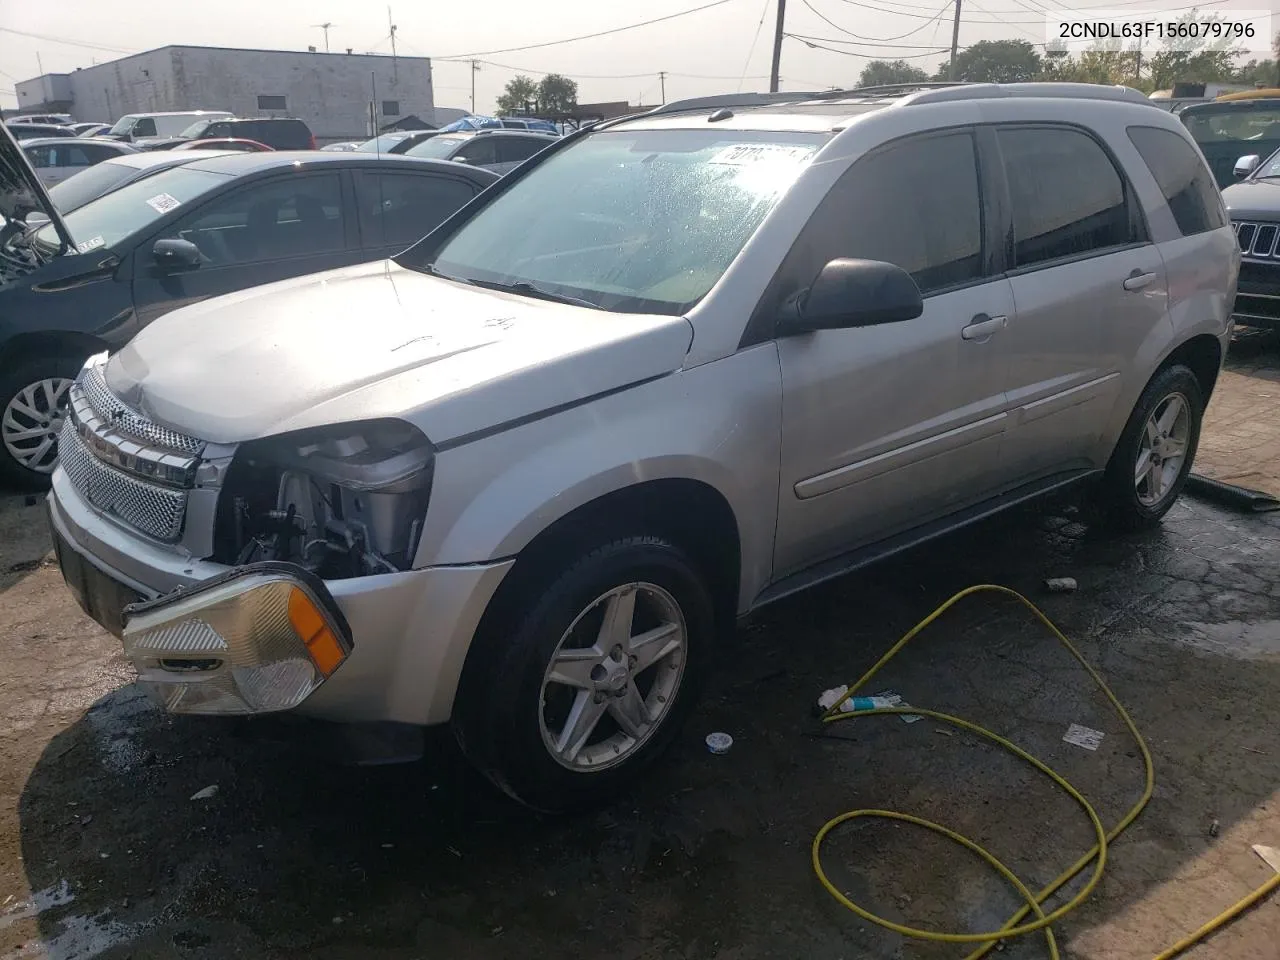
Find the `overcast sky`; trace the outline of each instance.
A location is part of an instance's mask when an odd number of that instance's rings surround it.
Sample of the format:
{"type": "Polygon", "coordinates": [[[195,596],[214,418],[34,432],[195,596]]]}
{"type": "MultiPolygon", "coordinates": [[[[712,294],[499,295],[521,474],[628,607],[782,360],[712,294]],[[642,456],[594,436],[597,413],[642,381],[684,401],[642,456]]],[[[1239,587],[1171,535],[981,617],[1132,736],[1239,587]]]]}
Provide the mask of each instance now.
{"type": "MultiPolygon", "coordinates": [[[[353,0],[223,0],[170,3],[157,0],[0,0],[0,106],[16,105],[12,84],[48,72],[65,72],[167,44],[193,44],[303,50],[312,43],[323,50],[324,34],[314,25],[330,20],[329,43],[332,50],[391,52],[386,7],[353,0]]],[[[652,104],[660,101],[659,71],[666,71],[667,99],[740,89],[767,89],[776,0],[728,0],[713,9],[609,36],[529,50],[487,54],[476,84],[478,112],[488,112],[507,80],[516,73],[562,72],[578,81],[580,101],[623,100],[652,104]]],[[[443,58],[557,40],[626,25],[697,7],[712,0],[477,0],[458,2],[400,0],[392,9],[400,54],[433,56],[437,106],[469,107],[469,64],[443,58]]],[[[855,55],[813,49],[794,39],[784,39],[781,71],[784,90],[853,85],[862,67],[872,59],[907,57],[932,73],[950,42],[952,6],[935,0],[788,0],[787,32],[850,43],[837,45],[855,55]],[[857,40],[837,27],[873,40],[857,40]]],[[[985,39],[1017,38],[1044,42],[1043,10],[1101,8],[1160,11],[1187,8],[1188,0],[1141,3],[1100,0],[962,0],[961,46],[985,39]]],[[[1206,5],[1213,9],[1278,9],[1280,0],[1216,0],[1206,5]]]]}

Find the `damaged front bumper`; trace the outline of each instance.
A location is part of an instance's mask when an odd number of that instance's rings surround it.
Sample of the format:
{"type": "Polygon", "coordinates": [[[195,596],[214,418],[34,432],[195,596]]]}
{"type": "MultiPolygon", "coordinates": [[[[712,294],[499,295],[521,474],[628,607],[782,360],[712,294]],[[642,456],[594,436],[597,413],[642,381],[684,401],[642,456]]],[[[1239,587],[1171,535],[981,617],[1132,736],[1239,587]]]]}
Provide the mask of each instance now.
{"type": "MultiPolygon", "coordinates": [[[[343,723],[441,724],[449,720],[467,651],[485,609],[514,561],[507,559],[484,563],[426,567],[400,572],[332,580],[307,580],[295,574],[307,572],[287,563],[278,582],[301,586],[327,612],[329,627],[345,654],[339,665],[295,706],[292,713],[343,723]]],[[[231,604],[234,615],[218,610],[219,624],[208,620],[204,608],[213,602],[215,584],[226,583],[233,593],[243,594],[247,584],[260,582],[242,574],[261,567],[230,567],[185,555],[179,548],[141,538],[87,503],[59,469],[48,502],[50,527],[65,581],[87,614],[118,637],[128,630],[142,639],[141,630],[186,615],[190,623],[205,617],[209,627],[233,647],[225,633],[243,632],[246,660],[242,662],[219,650],[207,655],[211,637],[206,633],[205,647],[173,656],[169,646],[158,651],[129,639],[125,650],[144,683],[176,681],[194,686],[202,679],[199,669],[172,671],[158,660],[219,660],[222,689],[226,690],[226,673],[272,659],[283,642],[297,660],[305,656],[286,632],[283,640],[273,640],[289,616],[283,586],[273,602],[286,604],[274,622],[260,619],[245,629],[264,594],[246,601],[242,596],[231,604]],[[278,624],[263,632],[262,623],[278,624]]],[[[199,701],[193,693],[174,700],[167,693],[160,698],[169,709],[182,712],[199,701]]],[[[301,667],[275,668],[303,684],[301,667]]],[[[241,700],[264,714],[261,703],[239,694],[241,700]]],[[[163,694],[164,686],[150,686],[152,693],[163,694]]]]}
{"type": "Polygon", "coordinates": [[[280,712],[298,707],[345,662],[353,647],[349,625],[322,580],[295,564],[268,562],[233,568],[221,575],[152,600],[124,607],[122,637],[125,653],[137,670],[139,684],[170,712],[192,714],[254,714],[280,712]]]}

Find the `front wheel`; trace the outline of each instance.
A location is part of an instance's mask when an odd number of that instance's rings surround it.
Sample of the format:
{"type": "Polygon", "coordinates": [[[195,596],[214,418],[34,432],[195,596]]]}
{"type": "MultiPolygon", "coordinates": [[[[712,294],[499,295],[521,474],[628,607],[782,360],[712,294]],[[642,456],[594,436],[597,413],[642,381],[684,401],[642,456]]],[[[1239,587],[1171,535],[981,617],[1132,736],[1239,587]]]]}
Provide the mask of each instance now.
{"type": "Polygon", "coordinates": [[[604,799],[629,784],[669,744],[694,702],[714,637],[712,599],[700,573],[681,549],[657,537],[629,537],[614,541],[582,555],[557,574],[530,580],[518,594],[531,600],[487,622],[469,654],[454,723],[463,751],[495,784],[526,805],[549,812],[575,809],[604,799]]]}
{"type": "Polygon", "coordinates": [[[83,364],[83,357],[59,356],[55,355],[24,360],[0,372],[0,482],[27,490],[47,488],[57,462],[57,442],[69,400],[69,390],[83,364]]]}
{"type": "Polygon", "coordinates": [[[1107,518],[1119,530],[1136,530],[1157,523],[1176,501],[1191,469],[1199,440],[1204,404],[1199,382],[1190,369],[1179,364],[1157,372],[1141,395],[1121,436],[1107,468],[1102,491],[1107,518]]]}

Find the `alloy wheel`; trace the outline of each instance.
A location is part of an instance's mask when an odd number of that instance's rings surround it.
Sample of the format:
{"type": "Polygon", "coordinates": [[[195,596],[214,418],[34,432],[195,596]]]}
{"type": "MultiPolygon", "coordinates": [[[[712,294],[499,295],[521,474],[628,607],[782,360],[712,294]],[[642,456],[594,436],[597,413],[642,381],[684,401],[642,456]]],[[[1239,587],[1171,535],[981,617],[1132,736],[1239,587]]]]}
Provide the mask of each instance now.
{"type": "Polygon", "coordinates": [[[1189,402],[1181,393],[1170,393],[1154,408],[1140,436],[1134,474],[1135,489],[1138,500],[1144,507],[1155,507],[1164,501],[1175,488],[1187,455],[1191,428],[1191,414],[1189,402]]]}
{"type": "Polygon", "coordinates": [[[0,437],[8,454],[21,466],[35,473],[48,474],[54,470],[57,460],[57,442],[66,412],[72,379],[51,377],[26,385],[11,398],[0,416],[0,437]]]}
{"type": "Polygon", "coordinates": [[[596,598],[575,618],[557,645],[543,679],[538,718],[545,747],[559,764],[577,772],[594,772],[617,765],[633,755],[659,727],[675,700],[685,669],[688,631],[681,609],[670,592],[652,583],[636,582],[621,585],[596,598]]]}

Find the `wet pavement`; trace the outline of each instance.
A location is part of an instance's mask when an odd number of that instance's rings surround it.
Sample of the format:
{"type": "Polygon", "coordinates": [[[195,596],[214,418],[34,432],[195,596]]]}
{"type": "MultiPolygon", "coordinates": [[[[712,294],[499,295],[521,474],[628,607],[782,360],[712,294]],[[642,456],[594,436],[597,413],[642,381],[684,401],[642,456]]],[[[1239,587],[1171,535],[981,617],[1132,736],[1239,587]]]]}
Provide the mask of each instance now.
{"type": "MultiPolygon", "coordinates": [[[[630,798],[591,815],[542,819],[515,808],[468,772],[442,734],[424,764],[366,769],[335,767],[288,744],[263,740],[259,724],[162,716],[138,692],[115,643],[78,612],[52,566],[40,508],[13,497],[0,503],[0,959],[175,958],[681,958],[922,958],[962,956],[961,948],[901,940],[838,908],[812,877],[808,844],[827,818],[859,806],[904,810],[945,824],[988,846],[1033,887],[1050,880],[1093,842],[1081,810],[1030,768],[967,734],[946,735],[933,720],[860,719],[821,734],[810,707],[823,688],[854,679],[912,624],[959,588],[984,581],[1024,590],[1076,642],[1131,712],[1153,751],[1158,785],[1148,810],[1111,850],[1104,880],[1087,903],[1056,926],[1065,956],[1101,960],[1149,957],[1262,883],[1269,873],[1249,845],[1280,842],[1280,514],[1248,516],[1184,498],[1157,531],[1120,538],[1105,537],[1068,501],[1022,510],[765,610],[744,625],[674,751],[630,798]],[[701,741],[713,729],[735,737],[730,753],[712,757],[701,741]],[[1078,592],[1046,595],[1042,580],[1074,576],[1078,592]]],[[[1143,771],[1134,743],[1083,672],[1032,617],[1005,600],[974,596],[928,630],[875,681],[918,706],[959,714],[1007,735],[1064,774],[1114,823],[1140,795],[1143,771]],[[1072,722],[1106,734],[1095,752],[1062,741],[1072,722]]],[[[944,930],[999,926],[1016,905],[1015,895],[971,855],[907,825],[870,822],[835,835],[825,851],[831,877],[861,903],[897,921],[944,930]]],[[[1264,903],[1187,957],[1274,960],[1280,901],[1264,903]]],[[[1043,939],[1010,944],[998,957],[1045,957],[1043,939]]]]}

